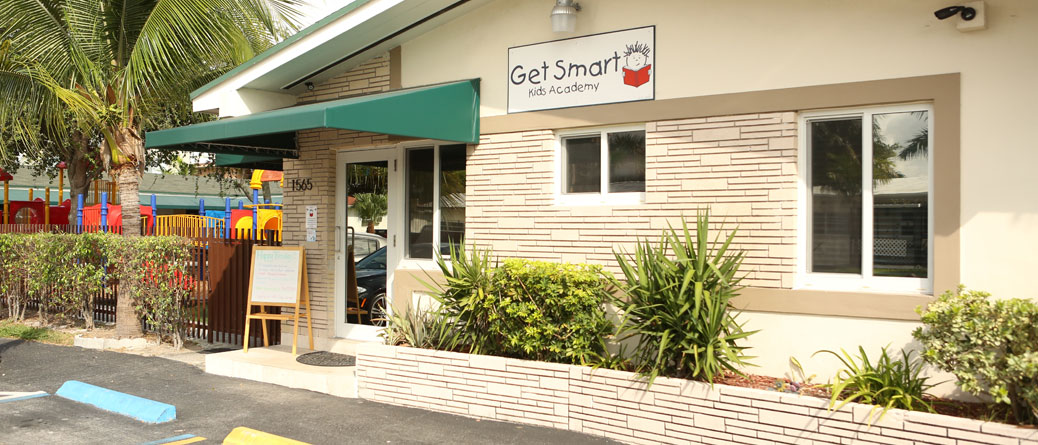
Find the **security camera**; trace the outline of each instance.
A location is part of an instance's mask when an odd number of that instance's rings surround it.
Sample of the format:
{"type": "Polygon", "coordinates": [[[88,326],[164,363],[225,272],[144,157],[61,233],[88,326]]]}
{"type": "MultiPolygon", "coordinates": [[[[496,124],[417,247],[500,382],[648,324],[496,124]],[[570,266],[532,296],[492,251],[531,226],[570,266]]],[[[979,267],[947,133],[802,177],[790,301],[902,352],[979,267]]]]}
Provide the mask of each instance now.
{"type": "Polygon", "coordinates": [[[964,21],[970,21],[976,17],[977,12],[975,8],[964,6],[951,6],[935,11],[935,15],[939,20],[944,20],[959,14],[964,21]]]}
{"type": "Polygon", "coordinates": [[[304,84],[308,91],[313,91],[315,88],[313,82],[309,82],[309,81],[304,84]]]}

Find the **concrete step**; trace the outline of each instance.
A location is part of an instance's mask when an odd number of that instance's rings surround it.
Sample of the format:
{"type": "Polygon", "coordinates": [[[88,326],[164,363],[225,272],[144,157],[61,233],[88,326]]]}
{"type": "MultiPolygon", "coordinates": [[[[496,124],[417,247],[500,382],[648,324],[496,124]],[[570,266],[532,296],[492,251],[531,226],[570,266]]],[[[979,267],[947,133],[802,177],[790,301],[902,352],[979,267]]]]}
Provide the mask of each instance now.
{"type": "MultiPolygon", "coordinates": [[[[284,386],[309,390],[341,397],[356,398],[356,370],[355,366],[343,367],[327,367],[304,365],[296,361],[296,356],[291,355],[291,345],[280,345],[263,348],[252,348],[246,353],[240,350],[211,354],[205,356],[205,372],[211,374],[239,378],[284,386]]],[[[299,353],[311,352],[302,347],[299,353]]]]}

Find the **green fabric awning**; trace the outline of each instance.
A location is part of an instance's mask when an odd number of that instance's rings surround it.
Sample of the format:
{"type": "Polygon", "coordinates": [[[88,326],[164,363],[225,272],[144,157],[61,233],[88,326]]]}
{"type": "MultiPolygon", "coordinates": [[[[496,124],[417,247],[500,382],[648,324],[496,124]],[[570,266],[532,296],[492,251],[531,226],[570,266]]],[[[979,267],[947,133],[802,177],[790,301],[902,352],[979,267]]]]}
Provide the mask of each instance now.
{"type": "Polygon", "coordinates": [[[351,130],[418,138],[478,144],[479,136],[479,79],[464,81],[398,90],[375,94],[297,106],[165,130],[146,132],[145,142],[146,148],[156,148],[229,154],[247,154],[286,158],[298,158],[295,131],[321,128],[351,130]]]}
{"type": "Polygon", "coordinates": [[[283,158],[277,156],[261,155],[216,153],[214,163],[218,167],[233,167],[254,169],[275,170],[279,171],[283,170],[283,158]]]}

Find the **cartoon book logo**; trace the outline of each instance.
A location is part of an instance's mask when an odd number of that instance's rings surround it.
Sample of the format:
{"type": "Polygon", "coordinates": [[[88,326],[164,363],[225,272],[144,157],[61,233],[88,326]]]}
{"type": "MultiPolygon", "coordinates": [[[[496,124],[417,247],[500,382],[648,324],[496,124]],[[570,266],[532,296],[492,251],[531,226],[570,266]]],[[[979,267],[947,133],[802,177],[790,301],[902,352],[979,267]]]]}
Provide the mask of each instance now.
{"type": "Polygon", "coordinates": [[[636,42],[626,46],[624,53],[626,66],[623,69],[623,80],[624,84],[635,87],[638,87],[648,82],[650,79],[651,64],[647,64],[650,51],[648,45],[636,42]]]}

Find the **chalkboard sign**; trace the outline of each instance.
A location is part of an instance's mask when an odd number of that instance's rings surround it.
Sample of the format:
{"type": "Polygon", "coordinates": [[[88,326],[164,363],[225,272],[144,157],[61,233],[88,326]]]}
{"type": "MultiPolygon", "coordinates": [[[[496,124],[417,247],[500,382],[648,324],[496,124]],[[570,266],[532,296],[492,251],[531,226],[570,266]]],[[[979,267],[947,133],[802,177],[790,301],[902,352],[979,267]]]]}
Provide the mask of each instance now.
{"type": "Polygon", "coordinates": [[[250,270],[249,289],[244,334],[245,344],[242,352],[248,352],[248,342],[251,320],[259,320],[262,326],[264,346],[269,346],[267,321],[293,321],[293,338],[292,353],[296,355],[298,334],[301,317],[306,319],[310,350],[314,350],[305,257],[304,247],[288,247],[254,246],[250,270]],[[294,310],[290,314],[270,313],[264,309],[268,306],[291,306],[294,310]],[[253,313],[253,307],[257,308],[258,312],[253,313]]]}
{"type": "Polygon", "coordinates": [[[252,267],[251,304],[270,304],[293,305],[297,303],[299,296],[302,266],[302,251],[294,248],[275,248],[255,247],[252,267]]]}

